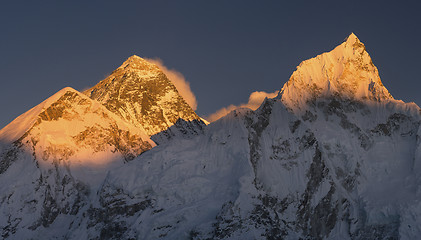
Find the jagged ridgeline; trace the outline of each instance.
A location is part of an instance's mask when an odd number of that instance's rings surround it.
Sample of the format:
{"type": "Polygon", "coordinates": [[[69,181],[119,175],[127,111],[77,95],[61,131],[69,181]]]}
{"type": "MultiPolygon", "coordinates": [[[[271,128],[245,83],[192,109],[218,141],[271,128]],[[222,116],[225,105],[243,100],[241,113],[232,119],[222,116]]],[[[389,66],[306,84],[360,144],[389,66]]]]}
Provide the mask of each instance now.
{"type": "Polygon", "coordinates": [[[157,67],[136,56],[130,58],[107,78],[86,92],[91,98],[68,89],[24,114],[0,131],[3,147],[0,164],[0,235],[7,239],[323,239],[418,239],[421,234],[421,151],[420,108],[415,104],[395,100],[381,82],[378,72],[364,45],[355,35],[351,34],[345,41],[331,51],[302,62],[276,98],[265,100],[258,110],[238,109],[217,121],[205,126],[187,104],[182,100],[173,86],[157,67]],[[76,157],[85,148],[100,160],[102,152],[109,159],[99,166],[76,157]],[[140,146],[147,148],[155,145],[148,137],[158,132],[153,139],[164,142],[127,162],[123,156],[130,154],[140,146]],[[106,115],[107,121],[98,126],[96,121],[106,115]]]}
{"type": "Polygon", "coordinates": [[[103,104],[109,110],[135,125],[143,128],[149,136],[153,135],[166,130],[177,122],[177,120],[182,119],[186,121],[201,120],[200,118],[179,94],[176,88],[161,70],[155,65],[135,55],[126,60],[121,66],[114,71],[106,78],[90,89],[85,91],[84,93],[103,104]]]}
{"type": "Polygon", "coordinates": [[[89,98],[83,94],[69,87],[61,90],[37,106],[20,116],[0,131],[0,139],[5,149],[10,145],[19,146],[33,152],[35,159],[42,160],[65,161],[71,158],[80,158],[80,162],[85,158],[89,159],[97,154],[99,155],[93,158],[100,162],[105,156],[99,154],[103,152],[118,153],[122,155],[126,160],[130,160],[141,153],[152,148],[155,144],[151,141],[146,133],[140,129],[133,126],[111,112],[99,103],[89,98]]]}

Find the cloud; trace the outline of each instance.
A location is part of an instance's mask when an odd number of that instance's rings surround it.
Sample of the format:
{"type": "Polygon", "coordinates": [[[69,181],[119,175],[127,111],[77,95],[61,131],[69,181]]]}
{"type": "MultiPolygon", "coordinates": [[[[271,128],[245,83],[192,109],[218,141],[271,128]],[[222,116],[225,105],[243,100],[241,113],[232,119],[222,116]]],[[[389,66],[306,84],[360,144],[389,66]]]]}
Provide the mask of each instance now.
{"type": "Polygon", "coordinates": [[[268,93],[263,91],[256,91],[252,93],[251,93],[249,97],[248,103],[239,105],[239,106],[234,105],[230,105],[226,107],[220,109],[214,113],[209,115],[206,119],[211,122],[215,121],[231,112],[233,110],[239,108],[249,108],[253,110],[256,110],[262,103],[266,97],[269,98],[277,97],[278,91],[272,93],[268,93]]]}
{"type": "Polygon", "coordinates": [[[168,69],[164,64],[162,60],[158,58],[151,59],[145,58],[147,61],[157,65],[163,72],[174,85],[179,93],[190,106],[193,110],[197,110],[197,101],[195,96],[190,87],[190,83],[186,81],[184,76],[179,72],[173,69],[168,69]]]}
{"type": "Polygon", "coordinates": [[[241,106],[230,105],[229,106],[222,108],[218,110],[214,113],[213,113],[206,117],[206,120],[210,122],[213,122],[226,115],[233,110],[238,108],[241,106]]]}
{"type": "Polygon", "coordinates": [[[269,98],[273,98],[277,96],[278,95],[278,91],[272,93],[268,93],[263,91],[254,91],[249,97],[248,104],[247,102],[246,107],[251,108],[249,109],[255,110],[259,107],[266,97],[269,98]]]}

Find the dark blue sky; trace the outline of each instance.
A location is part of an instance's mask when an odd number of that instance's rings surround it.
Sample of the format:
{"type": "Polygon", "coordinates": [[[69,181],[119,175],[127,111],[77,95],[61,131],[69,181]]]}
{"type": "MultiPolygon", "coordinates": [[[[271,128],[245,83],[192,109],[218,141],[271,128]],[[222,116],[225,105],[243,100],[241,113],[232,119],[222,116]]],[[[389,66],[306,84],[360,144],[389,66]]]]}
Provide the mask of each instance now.
{"type": "Polygon", "coordinates": [[[280,89],[301,61],[331,50],[353,31],[365,45],[379,71],[382,81],[395,98],[421,104],[419,68],[421,64],[421,6],[417,1],[402,3],[397,1],[322,1],[179,1],[98,1],[12,1],[0,7],[0,113],[0,129],[21,114],[64,87],[69,86],[79,90],[92,86],[104,78],[127,58],[134,54],[144,57],[162,59],[167,67],[176,69],[185,76],[197,98],[199,115],[207,115],[230,104],[246,103],[250,93],[259,90],[273,92],[280,89]]]}

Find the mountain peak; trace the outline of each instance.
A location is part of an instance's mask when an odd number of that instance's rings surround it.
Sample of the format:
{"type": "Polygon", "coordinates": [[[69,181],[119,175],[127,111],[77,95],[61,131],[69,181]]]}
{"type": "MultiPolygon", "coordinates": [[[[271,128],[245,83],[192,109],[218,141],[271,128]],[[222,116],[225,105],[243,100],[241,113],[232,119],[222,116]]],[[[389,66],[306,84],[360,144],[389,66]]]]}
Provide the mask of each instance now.
{"type": "Polygon", "coordinates": [[[349,43],[347,44],[352,44],[360,42],[360,41],[356,35],[352,32],[346,39],[345,42],[349,43]]]}
{"type": "Polygon", "coordinates": [[[143,60],[144,60],[144,59],[136,55],[134,55],[130,56],[127,60],[141,60],[139,61],[143,60]]]}
{"type": "Polygon", "coordinates": [[[155,71],[153,72],[159,71],[159,69],[155,64],[151,63],[144,59],[136,55],[134,55],[130,57],[117,69],[121,69],[135,71],[139,72],[142,71],[150,72],[151,71],[155,71]]]}
{"type": "Polygon", "coordinates": [[[76,90],[71,87],[65,87],[58,92],[67,92],[68,91],[73,92],[77,92],[77,90],[76,90]]]}
{"type": "Polygon", "coordinates": [[[0,144],[19,143],[17,144],[32,143],[37,148],[36,152],[41,154],[38,158],[49,158],[40,153],[48,152],[55,156],[57,154],[64,158],[72,155],[72,159],[95,159],[100,162],[107,157],[103,153],[109,151],[111,156],[111,152],[119,151],[124,158],[130,159],[144,151],[148,150],[156,144],[148,138],[149,137],[142,128],[136,127],[125,121],[115,114],[106,109],[103,105],[72,88],[68,87],[62,89],[41,103],[17,118],[0,131],[0,144]],[[118,138],[122,138],[121,142],[118,138]]]}
{"type": "Polygon", "coordinates": [[[302,109],[306,108],[307,103],[316,99],[333,96],[345,99],[352,99],[378,101],[394,99],[383,85],[380,79],[378,72],[364,46],[353,32],[351,33],[345,41],[330,52],[324,53],[305,61],[301,62],[288,81],[282,88],[280,97],[287,106],[292,109],[302,109]]]}
{"type": "Polygon", "coordinates": [[[78,91],[70,87],[65,87],[54,94],[45,100],[44,101],[18,117],[2,129],[0,131],[0,142],[10,143],[16,140],[24,134],[29,128],[33,126],[37,120],[40,113],[49,107],[62,97],[68,92],[80,94],[78,91]]]}
{"type": "Polygon", "coordinates": [[[159,68],[158,66],[140,57],[134,55],[129,58],[109,76],[90,89],[84,92],[91,98],[100,102],[109,110],[136,126],[143,127],[148,134],[150,136],[167,129],[174,124],[179,118],[189,121],[201,119],[179,94],[175,86],[159,68]]]}

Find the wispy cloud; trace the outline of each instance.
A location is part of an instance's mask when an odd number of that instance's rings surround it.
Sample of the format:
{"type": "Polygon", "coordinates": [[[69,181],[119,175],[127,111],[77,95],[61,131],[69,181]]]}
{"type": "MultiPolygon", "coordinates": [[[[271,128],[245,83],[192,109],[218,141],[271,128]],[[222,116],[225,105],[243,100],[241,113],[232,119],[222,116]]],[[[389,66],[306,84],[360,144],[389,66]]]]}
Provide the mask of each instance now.
{"type": "Polygon", "coordinates": [[[162,60],[158,58],[151,59],[145,58],[145,60],[157,65],[163,72],[174,85],[179,93],[190,106],[193,110],[197,110],[197,101],[195,96],[193,92],[191,91],[190,84],[185,78],[182,74],[174,69],[168,69],[164,64],[162,60]]]}
{"type": "Polygon", "coordinates": [[[251,93],[249,97],[248,103],[243,104],[236,106],[238,105],[230,105],[226,107],[220,109],[214,113],[206,117],[207,120],[211,122],[215,121],[222,117],[226,115],[233,110],[239,108],[249,108],[253,110],[255,110],[259,107],[266,97],[268,98],[272,98],[278,95],[278,91],[272,93],[268,93],[263,91],[256,91],[252,93],[251,93]]]}

